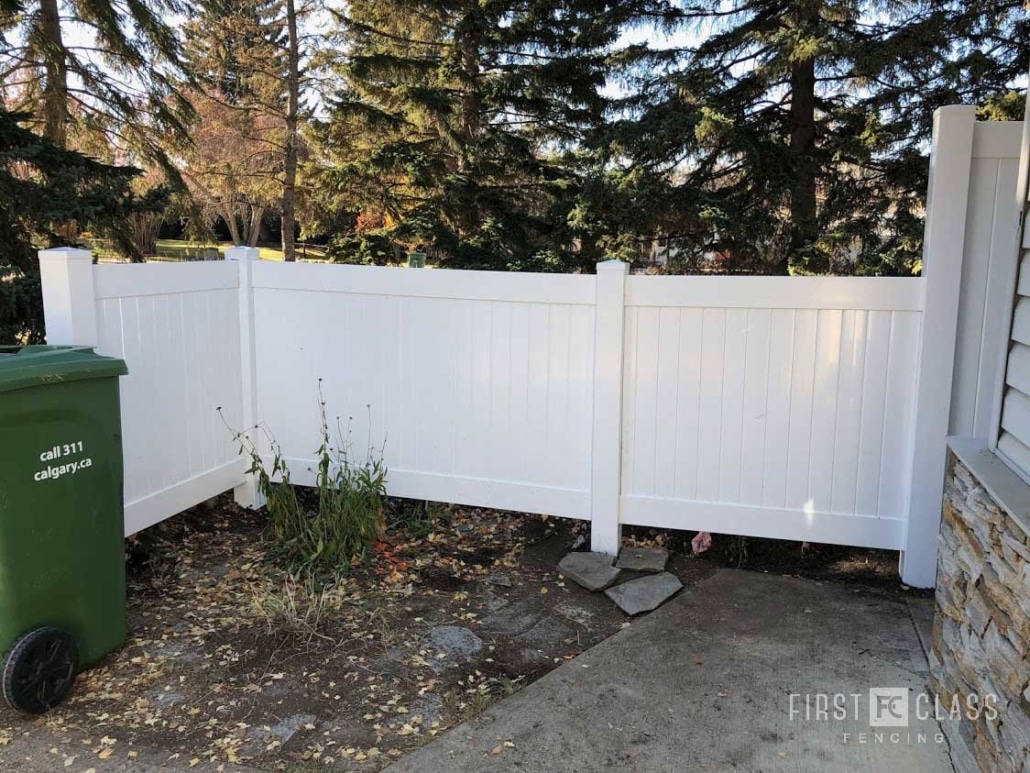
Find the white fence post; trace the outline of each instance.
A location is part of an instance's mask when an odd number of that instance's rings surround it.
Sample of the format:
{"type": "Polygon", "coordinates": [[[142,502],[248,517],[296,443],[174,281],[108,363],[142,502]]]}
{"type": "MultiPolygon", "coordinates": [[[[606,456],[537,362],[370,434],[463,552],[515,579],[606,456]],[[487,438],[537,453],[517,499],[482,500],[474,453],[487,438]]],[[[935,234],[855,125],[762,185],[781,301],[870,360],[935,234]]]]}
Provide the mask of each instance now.
{"type": "Polygon", "coordinates": [[[615,260],[597,263],[594,347],[591,500],[591,551],[616,555],[620,549],[621,537],[620,505],[622,480],[622,424],[625,304],[625,288],[628,264],[615,260]]]}
{"type": "Polygon", "coordinates": [[[975,108],[970,106],[948,106],[935,112],[924,239],[923,266],[925,298],[922,318],[912,457],[912,472],[905,543],[900,566],[903,581],[911,586],[927,588],[935,585],[937,540],[941,516],[955,353],[975,117],[975,108]]]}
{"type": "Polygon", "coordinates": [[[67,248],[42,250],[38,253],[39,259],[47,343],[53,345],[73,345],[96,346],[98,342],[95,295],[93,278],[92,253],[87,250],[67,248]]]}
{"type": "MultiPolygon", "coordinates": [[[[239,269],[239,321],[241,341],[240,353],[242,382],[242,408],[243,432],[248,434],[260,452],[260,433],[254,430],[258,423],[255,333],[252,278],[254,261],[259,260],[259,250],[251,247],[234,247],[226,250],[226,260],[237,262],[239,269]]],[[[260,491],[257,476],[249,472],[244,482],[234,488],[234,499],[238,505],[251,509],[258,509],[266,503],[260,491]]]]}

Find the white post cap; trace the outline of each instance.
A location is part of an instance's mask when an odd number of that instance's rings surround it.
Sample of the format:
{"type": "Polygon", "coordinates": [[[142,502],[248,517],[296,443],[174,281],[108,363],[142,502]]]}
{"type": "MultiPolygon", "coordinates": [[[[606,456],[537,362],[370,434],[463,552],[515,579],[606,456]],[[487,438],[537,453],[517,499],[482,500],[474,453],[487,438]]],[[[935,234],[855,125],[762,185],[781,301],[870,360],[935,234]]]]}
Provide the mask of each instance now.
{"type": "Polygon", "coordinates": [[[259,251],[257,248],[244,246],[237,246],[229,248],[225,251],[225,259],[229,261],[253,261],[259,259],[259,251]]]}
{"type": "Polygon", "coordinates": [[[628,272],[629,264],[623,261],[613,259],[596,263],[596,269],[598,273],[605,271],[617,271],[623,273],[628,272]]]}

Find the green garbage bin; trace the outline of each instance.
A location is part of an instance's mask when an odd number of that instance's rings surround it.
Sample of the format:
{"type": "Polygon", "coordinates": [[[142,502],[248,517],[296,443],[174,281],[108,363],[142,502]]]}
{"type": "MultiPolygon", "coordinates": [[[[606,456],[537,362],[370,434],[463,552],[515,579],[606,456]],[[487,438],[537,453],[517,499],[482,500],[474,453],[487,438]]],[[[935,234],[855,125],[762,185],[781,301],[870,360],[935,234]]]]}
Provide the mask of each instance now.
{"type": "Polygon", "coordinates": [[[0,348],[0,643],[2,687],[5,700],[15,708],[38,714],[55,707],[69,692],[77,672],[121,645],[125,637],[124,527],[118,377],[128,372],[122,360],[99,356],[89,347],[26,346],[0,348]]]}

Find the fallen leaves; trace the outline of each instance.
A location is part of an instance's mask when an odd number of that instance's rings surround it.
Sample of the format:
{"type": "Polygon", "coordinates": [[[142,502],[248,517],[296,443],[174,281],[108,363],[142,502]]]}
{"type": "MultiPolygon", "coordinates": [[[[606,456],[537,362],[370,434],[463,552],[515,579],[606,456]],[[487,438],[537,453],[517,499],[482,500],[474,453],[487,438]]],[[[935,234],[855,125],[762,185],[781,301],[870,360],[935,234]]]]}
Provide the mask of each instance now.
{"type": "Polygon", "coordinates": [[[499,739],[503,742],[491,750],[491,754],[495,755],[499,755],[503,753],[505,749],[516,749],[514,742],[510,739],[506,740],[499,739]]]}
{"type": "MultiPolygon", "coordinates": [[[[301,587],[288,614],[303,615],[307,604],[320,603],[319,638],[297,636],[271,625],[254,600],[282,590],[284,578],[270,566],[252,516],[237,510],[221,521],[202,513],[203,527],[187,528],[173,539],[157,538],[161,553],[143,570],[130,571],[130,639],[100,667],[82,673],[79,688],[66,705],[45,718],[47,733],[81,735],[80,759],[138,759],[140,747],[161,749],[169,761],[180,759],[191,768],[260,762],[283,767],[299,759],[328,764],[344,761],[374,770],[526,683],[512,668],[511,653],[496,652],[492,642],[472,668],[438,675],[431,669],[441,654],[425,649],[422,635],[434,625],[453,624],[475,629],[490,611],[484,600],[492,594],[518,594],[544,606],[562,600],[570,590],[552,575],[521,567],[524,528],[531,516],[448,506],[427,532],[392,533],[377,544],[372,568],[345,576],[315,597],[301,587]]],[[[0,728],[0,747],[18,743],[15,731],[0,728]]],[[[512,739],[498,739],[498,755],[515,748],[512,739]]],[[[564,642],[565,648],[583,648],[577,637],[564,642]]],[[[68,769],[76,763],[75,754],[60,758],[68,769]]],[[[564,650],[553,665],[573,656],[564,650]]]]}

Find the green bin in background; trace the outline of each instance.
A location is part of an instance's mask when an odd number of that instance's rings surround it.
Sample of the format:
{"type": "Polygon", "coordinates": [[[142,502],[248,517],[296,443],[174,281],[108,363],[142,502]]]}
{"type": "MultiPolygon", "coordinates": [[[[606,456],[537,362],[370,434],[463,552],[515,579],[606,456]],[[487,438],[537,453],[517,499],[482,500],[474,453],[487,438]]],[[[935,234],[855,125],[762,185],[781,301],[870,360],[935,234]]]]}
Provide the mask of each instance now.
{"type": "Polygon", "coordinates": [[[76,673],[121,645],[126,635],[125,610],[123,480],[118,377],[128,372],[123,361],[98,355],[89,347],[27,346],[0,348],[0,656],[3,696],[15,708],[39,714],[59,704],[71,689],[76,673]]]}

